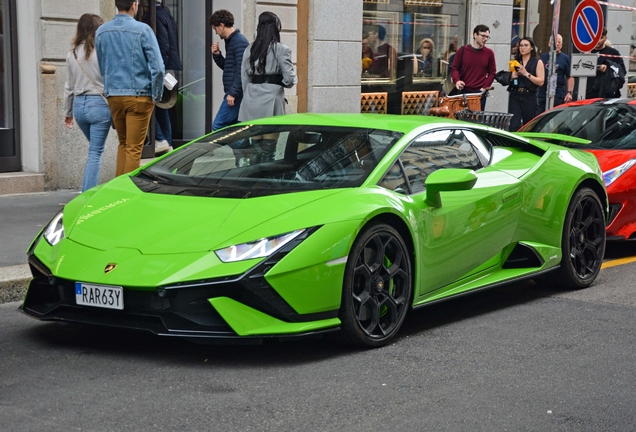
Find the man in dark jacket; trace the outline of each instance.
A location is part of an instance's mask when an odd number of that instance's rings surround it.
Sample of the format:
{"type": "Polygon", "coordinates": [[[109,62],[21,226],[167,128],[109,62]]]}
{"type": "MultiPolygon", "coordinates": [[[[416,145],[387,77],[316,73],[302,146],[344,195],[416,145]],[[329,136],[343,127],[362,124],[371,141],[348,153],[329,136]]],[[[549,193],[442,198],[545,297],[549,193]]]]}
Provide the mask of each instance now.
{"type": "MultiPolygon", "coordinates": [[[[166,72],[176,77],[176,71],[182,70],[178,42],[176,22],[167,8],[164,8],[161,1],[156,0],[156,35],[163,60],[166,72]]],[[[172,149],[172,127],[169,112],[170,110],[155,106],[156,131],[155,154],[160,155],[172,149]]],[[[144,10],[144,22],[151,26],[149,10],[144,10]]]]}
{"type": "Polygon", "coordinates": [[[241,65],[244,52],[249,44],[248,40],[238,30],[233,28],[234,18],[230,11],[224,10],[218,10],[210,16],[209,23],[214,29],[215,33],[225,40],[226,55],[224,58],[220,50],[218,41],[214,42],[211,49],[215,63],[223,70],[223,83],[225,95],[222,103],[212,125],[212,130],[217,130],[237,122],[240,105],[242,98],[241,65]]]}
{"type": "Polygon", "coordinates": [[[611,98],[620,97],[620,90],[624,82],[624,78],[626,75],[626,70],[624,62],[619,51],[612,47],[607,42],[607,28],[603,28],[601,37],[597,45],[591,52],[599,54],[596,76],[587,78],[586,99],[595,98],[611,98]],[[621,74],[623,79],[621,84],[620,79],[621,74]],[[611,78],[616,77],[616,79],[611,78]]]}

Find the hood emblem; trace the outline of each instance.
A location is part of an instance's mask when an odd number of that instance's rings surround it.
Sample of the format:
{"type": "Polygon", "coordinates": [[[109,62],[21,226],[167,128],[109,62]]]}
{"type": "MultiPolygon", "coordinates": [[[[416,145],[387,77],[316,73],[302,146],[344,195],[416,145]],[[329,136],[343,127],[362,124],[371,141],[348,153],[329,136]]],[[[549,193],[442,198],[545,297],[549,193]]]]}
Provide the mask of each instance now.
{"type": "Polygon", "coordinates": [[[113,263],[108,263],[104,269],[104,273],[108,273],[114,270],[117,266],[117,264],[113,263]]]}

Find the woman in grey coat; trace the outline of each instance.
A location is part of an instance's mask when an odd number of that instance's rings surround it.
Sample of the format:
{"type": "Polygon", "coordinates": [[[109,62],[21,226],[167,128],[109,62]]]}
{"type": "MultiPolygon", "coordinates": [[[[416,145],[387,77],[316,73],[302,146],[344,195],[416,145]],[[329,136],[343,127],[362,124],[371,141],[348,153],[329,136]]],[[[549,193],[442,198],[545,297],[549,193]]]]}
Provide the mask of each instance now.
{"type": "Polygon", "coordinates": [[[284,88],[290,88],[297,83],[297,78],[293,67],[290,48],[280,42],[280,36],[281,24],[279,18],[273,12],[264,12],[260,14],[255,41],[247,47],[243,56],[241,68],[243,93],[243,100],[240,107],[239,116],[239,121],[246,121],[266,117],[285,114],[285,99],[284,88]]]}

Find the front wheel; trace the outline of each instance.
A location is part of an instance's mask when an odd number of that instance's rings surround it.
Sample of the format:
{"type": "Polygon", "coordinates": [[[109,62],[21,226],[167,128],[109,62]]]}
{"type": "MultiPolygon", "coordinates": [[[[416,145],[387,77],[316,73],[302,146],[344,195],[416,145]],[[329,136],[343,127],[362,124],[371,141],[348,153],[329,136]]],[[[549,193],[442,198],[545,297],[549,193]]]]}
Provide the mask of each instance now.
{"type": "Polygon", "coordinates": [[[573,289],[585,288],[591,285],[599,274],[605,250],[606,228],[603,207],[599,198],[595,192],[588,188],[580,188],[574,195],[569,205],[565,220],[562,239],[562,261],[561,266],[556,274],[556,280],[561,287],[573,289]]]}
{"type": "Polygon", "coordinates": [[[411,262],[408,249],[399,233],[391,226],[379,222],[365,227],[356,240],[350,252],[346,267],[343,288],[341,308],[339,315],[342,325],[342,335],[346,341],[363,347],[378,347],[386,344],[395,336],[402,324],[409,308],[412,294],[412,277],[411,262]]]}

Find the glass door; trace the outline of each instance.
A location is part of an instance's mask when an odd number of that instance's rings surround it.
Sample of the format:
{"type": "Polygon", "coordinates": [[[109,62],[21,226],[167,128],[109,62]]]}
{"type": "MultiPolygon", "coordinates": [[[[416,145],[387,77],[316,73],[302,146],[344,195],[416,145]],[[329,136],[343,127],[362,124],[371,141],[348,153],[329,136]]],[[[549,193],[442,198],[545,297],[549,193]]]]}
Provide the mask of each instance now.
{"type": "Polygon", "coordinates": [[[206,60],[210,51],[206,42],[206,36],[210,30],[207,21],[210,9],[209,0],[164,0],[164,4],[171,8],[175,12],[174,16],[177,24],[182,67],[182,71],[178,71],[179,88],[177,102],[170,115],[173,120],[173,140],[184,143],[201,136],[206,132],[206,126],[210,121],[206,116],[207,109],[206,74],[206,60]]]}
{"type": "Polygon", "coordinates": [[[0,0],[0,172],[21,171],[20,151],[17,128],[18,122],[17,115],[18,111],[17,102],[17,60],[17,46],[15,8],[15,0],[0,0]]]}
{"type": "MultiPolygon", "coordinates": [[[[157,27],[157,9],[161,7],[173,17],[176,25],[176,35],[180,62],[182,66],[181,70],[174,70],[174,67],[166,67],[168,71],[174,72],[177,82],[176,86],[177,94],[176,102],[169,108],[164,108],[168,112],[172,137],[172,144],[174,148],[201,136],[206,132],[206,124],[210,124],[208,108],[206,102],[210,90],[207,85],[206,74],[206,63],[209,59],[206,39],[210,31],[207,21],[211,7],[211,0],[144,0],[142,4],[148,17],[145,21],[153,28],[157,27]]],[[[148,141],[144,147],[142,157],[154,157],[154,147],[148,144],[159,138],[156,119],[156,110],[149,131],[148,141]]],[[[163,117],[161,121],[165,122],[167,118],[163,117]]],[[[159,114],[165,115],[165,111],[159,114]]],[[[169,90],[164,89],[164,93],[169,90]]]]}

